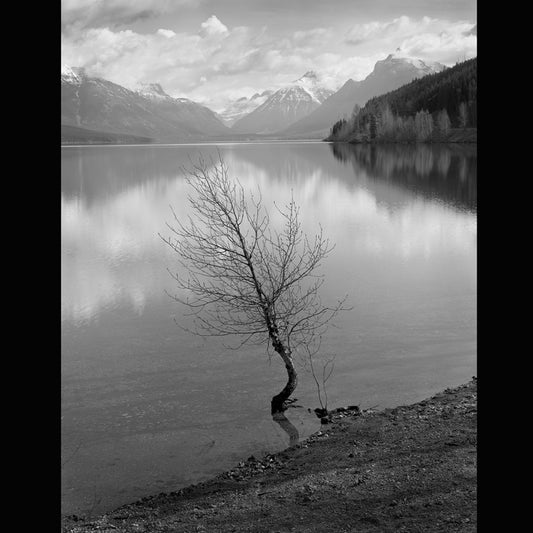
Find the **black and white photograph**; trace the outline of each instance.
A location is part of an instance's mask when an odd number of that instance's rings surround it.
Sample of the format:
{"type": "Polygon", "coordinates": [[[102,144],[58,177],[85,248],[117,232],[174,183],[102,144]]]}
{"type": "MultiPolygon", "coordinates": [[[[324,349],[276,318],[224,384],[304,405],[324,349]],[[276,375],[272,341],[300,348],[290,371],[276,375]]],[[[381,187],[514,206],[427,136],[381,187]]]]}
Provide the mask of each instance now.
{"type": "Polygon", "coordinates": [[[393,533],[477,533],[477,408],[477,2],[471,0],[61,0],[60,43],[61,71],[60,338],[60,524],[62,533],[393,533]]]}

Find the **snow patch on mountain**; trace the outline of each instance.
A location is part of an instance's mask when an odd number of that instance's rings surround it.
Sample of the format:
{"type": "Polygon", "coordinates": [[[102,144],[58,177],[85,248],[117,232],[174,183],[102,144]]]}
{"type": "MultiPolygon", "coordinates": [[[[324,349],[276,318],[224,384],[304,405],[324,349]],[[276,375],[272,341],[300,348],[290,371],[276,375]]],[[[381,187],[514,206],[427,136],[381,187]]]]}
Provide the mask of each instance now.
{"type": "Polygon", "coordinates": [[[279,131],[307,115],[322,104],[334,91],[325,85],[320,75],[313,71],[309,71],[299,78],[282,86],[272,94],[259,106],[250,113],[239,119],[231,128],[235,131],[241,133],[269,133],[279,131]]]}
{"type": "Polygon", "coordinates": [[[264,103],[273,92],[272,90],[266,90],[261,93],[255,93],[249,98],[244,96],[231,103],[224,109],[219,114],[226,125],[231,126],[238,120],[251,112],[264,103]]]}
{"type": "Polygon", "coordinates": [[[321,103],[328,97],[336,91],[327,88],[321,76],[312,70],[307,72],[301,77],[291,83],[291,87],[300,87],[310,95],[311,95],[312,99],[320,103],[321,103]]]}
{"type": "Polygon", "coordinates": [[[75,67],[73,68],[66,64],[63,64],[61,68],[61,81],[75,85],[80,85],[82,82],[82,78],[84,74],[84,69],[75,67]]]}
{"type": "Polygon", "coordinates": [[[135,92],[140,95],[147,98],[152,99],[158,100],[162,99],[165,100],[172,99],[163,89],[159,83],[142,83],[142,82],[137,85],[135,92]]]}
{"type": "Polygon", "coordinates": [[[440,63],[433,61],[427,61],[405,54],[398,48],[394,53],[390,54],[383,60],[376,63],[375,68],[390,68],[392,64],[403,65],[410,65],[425,74],[440,72],[448,67],[440,63]]]}

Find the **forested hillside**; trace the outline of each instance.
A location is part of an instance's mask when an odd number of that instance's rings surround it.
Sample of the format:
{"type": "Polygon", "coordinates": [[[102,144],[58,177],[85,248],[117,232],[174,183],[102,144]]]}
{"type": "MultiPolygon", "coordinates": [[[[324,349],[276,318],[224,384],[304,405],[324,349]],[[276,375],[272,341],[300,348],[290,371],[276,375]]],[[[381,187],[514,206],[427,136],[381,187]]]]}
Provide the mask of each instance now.
{"type": "Polygon", "coordinates": [[[458,128],[466,133],[460,137],[471,140],[476,138],[475,131],[477,127],[477,57],[435,74],[431,74],[415,80],[393,91],[371,99],[361,108],[355,105],[351,118],[338,121],[333,126],[327,140],[334,141],[365,142],[403,142],[446,141],[452,137],[458,138],[458,128]]]}

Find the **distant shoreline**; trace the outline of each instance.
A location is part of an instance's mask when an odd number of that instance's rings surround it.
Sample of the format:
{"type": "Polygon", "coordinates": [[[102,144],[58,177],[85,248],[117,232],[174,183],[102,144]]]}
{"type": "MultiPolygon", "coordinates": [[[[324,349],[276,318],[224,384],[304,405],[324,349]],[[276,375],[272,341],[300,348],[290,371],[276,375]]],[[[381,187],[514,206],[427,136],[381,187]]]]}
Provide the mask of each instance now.
{"type": "Polygon", "coordinates": [[[477,128],[471,128],[461,129],[457,128],[452,130],[444,137],[438,138],[438,137],[422,141],[388,140],[375,139],[373,140],[366,140],[348,137],[341,139],[332,139],[328,137],[325,139],[327,142],[336,143],[359,144],[368,145],[395,144],[409,145],[430,144],[477,144],[477,128]]]}
{"type": "Polygon", "coordinates": [[[178,143],[161,143],[157,142],[137,143],[94,143],[90,142],[84,143],[78,143],[62,142],[60,147],[74,147],[97,146],[180,146],[197,145],[248,144],[282,144],[286,143],[297,144],[306,144],[330,142],[319,139],[273,139],[271,140],[255,140],[241,141],[237,140],[233,141],[205,141],[178,143]]]}
{"type": "Polygon", "coordinates": [[[230,133],[222,135],[215,134],[200,136],[193,136],[183,139],[170,136],[158,138],[124,133],[99,131],[61,124],[61,146],[99,146],[166,145],[225,144],[268,143],[301,142],[323,142],[323,137],[315,136],[308,138],[302,137],[290,139],[277,137],[274,133],[254,133],[236,134],[230,133]]]}
{"type": "Polygon", "coordinates": [[[61,143],[61,148],[93,147],[142,146],[201,146],[218,145],[251,144],[257,145],[266,144],[316,144],[320,143],[329,144],[376,145],[407,145],[411,146],[422,145],[463,144],[477,144],[477,138],[474,140],[469,139],[459,140],[439,140],[414,142],[402,141],[356,141],[320,139],[296,140],[274,140],[252,141],[212,141],[181,143],[158,143],[154,142],[150,143],[61,143]]]}

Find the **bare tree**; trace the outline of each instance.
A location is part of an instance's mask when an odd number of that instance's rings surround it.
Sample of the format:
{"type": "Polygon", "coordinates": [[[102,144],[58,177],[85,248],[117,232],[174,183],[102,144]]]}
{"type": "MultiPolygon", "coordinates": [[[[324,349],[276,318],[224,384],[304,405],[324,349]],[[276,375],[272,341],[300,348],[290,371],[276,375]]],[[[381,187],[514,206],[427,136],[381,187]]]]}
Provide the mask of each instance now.
{"type": "Polygon", "coordinates": [[[171,272],[178,286],[191,297],[172,296],[190,308],[194,326],[188,330],[203,336],[239,336],[241,346],[248,343],[266,343],[267,351],[271,348],[281,357],[289,378],[281,392],[273,397],[271,403],[272,414],[284,411],[298,381],[293,355],[296,349],[323,334],[329,323],[343,307],[345,297],[331,307],[322,305],[319,292],[324,280],[316,271],[332,248],[320,230],[311,241],[303,232],[299,217],[299,208],[292,198],[284,208],[275,207],[283,220],[283,229],[273,228],[267,211],[262,203],[261,193],[247,195],[241,184],[229,178],[227,166],[220,157],[210,166],[202,159],[187,172],[187,180],[195,194],[188,197],[193,212],[183,223],[173,210],[174,224],[167,224],[172,234],[167,238],[161,237],[177,254],[188,274],[186,278],[171,272]]]}
{"type": "Polygon", "coordinates": [[[322,369],[320,379],[315,368],[315,361],[316,351],[314,352],[307,348],[309,368],[317,389],[317,394],[321,409],[319,410],[323,416],[328,414],[328,402],[327,387],[326,385],[333,372],[335,364],[334,361],[336,356],[332,356],[322,363],[322,369]]]}

